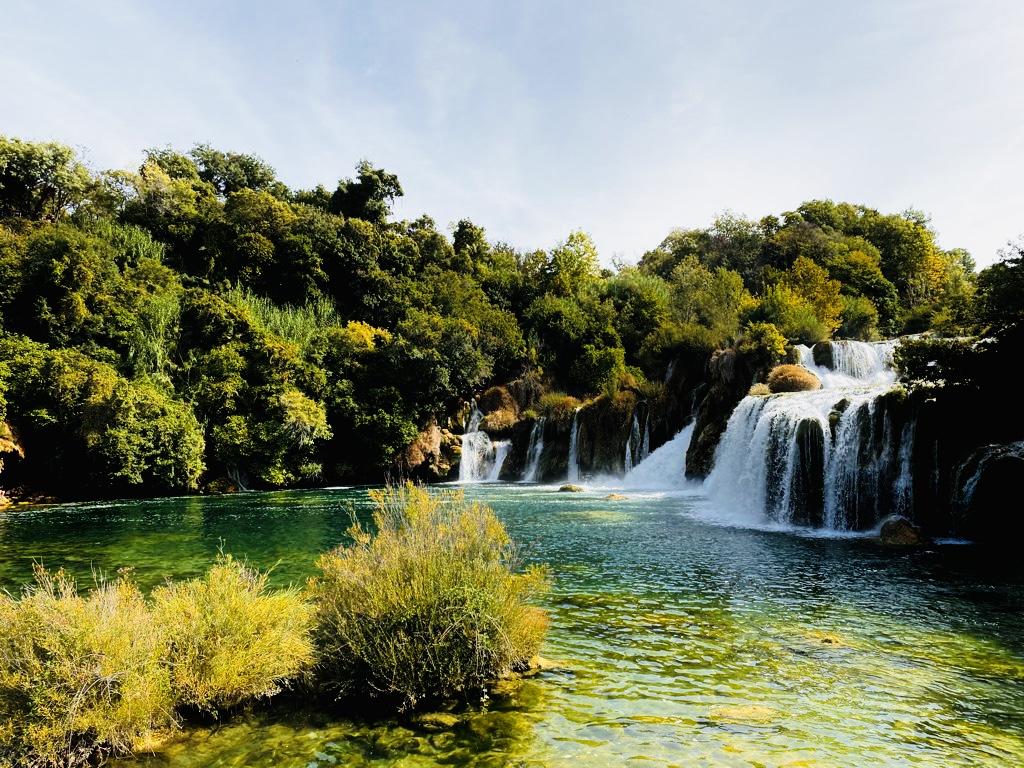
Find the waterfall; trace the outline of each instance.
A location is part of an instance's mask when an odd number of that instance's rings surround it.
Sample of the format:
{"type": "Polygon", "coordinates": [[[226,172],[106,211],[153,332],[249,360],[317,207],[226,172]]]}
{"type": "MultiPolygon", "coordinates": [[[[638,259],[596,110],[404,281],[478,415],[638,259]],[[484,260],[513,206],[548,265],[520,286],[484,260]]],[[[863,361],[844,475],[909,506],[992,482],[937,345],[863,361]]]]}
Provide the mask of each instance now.
{"type": "Polygon", "coordinates": [[[634,408],[630,432],[626,443],[624,461],[624,469],[627,474],[650,454],[649,415],[644,417],[644,427],[641,432],[638,409],[634,408]]]}
{"type": "Polygon", "coordinates": [[[954,474],[953,485],[956,493],[954,500],[956,512],[961,516],[968,513],[974,493],[978,483],[990,462],[1008,456],[1018,458],[1024,458],[1024,441],[1005,444],[993,444],[981,447],[975,451],[963,462],[958,466],[954,474]]]}
{"type": "Polygon", "coordinates": [[[630,433],[627,439],[625,450],[624,463],[624,468],[626,475],[632,470],[635,464],[634,457],[635,448],[641,442],[639,422],[634,408],[630,433]]]}
{"type": "Polygon", "coordinates": [[[539,480],[541,458],[544,447],[544,429],[546,417],[541,416],[535,421],[530,435],[527,452],[527,462],[523,477],[523,482],[535,482],[539,480]]]}
{"type": "Polygon", "coordinates": [[[571,428],[568,459],[567,480],[570,483],[576,483],[580,481],[580,471],[578,451],[579,434],[580,426],[578,418],[579,408],[574,411],[571,428]]]}
{"type": "Polygon", "coordinates": [[[890,412],[878,400],[896,379],[889,364],[894,343],[874,344],[845,341],[831,343],[833,368],[815,366],[810,348],[799,347],[802,364],[814,371],[822,381],[822,390],[745,397],[733,412],[716,452],[714,466],[704,486],[718,508],[734,519],[829,528],[835,530],[866,530],[889,512],[911,513],[910,467],[914,422],[895,429],[890,412]]]}
{"type": "Polygon", "coordinates": [[[643,460],[626,473],[622,486],[627,489],[650,490],[681,489],[688,484],[685,478],[685,460],[686,452],[692,437],[693,427],[692,423],[670,440],[652,452],[643,460]]]}
{"type": "Polygon", "coordinates": [[[461,439],[461,455],[459,467],[459,483],[490,481],[497,481],[502,465],[507,455],[510,445],[507,440],[493,443],[487,433],[478,429],[483,417],[474,398],[471,402],[469,416],[464,424],[464,432],[461,439]]]}

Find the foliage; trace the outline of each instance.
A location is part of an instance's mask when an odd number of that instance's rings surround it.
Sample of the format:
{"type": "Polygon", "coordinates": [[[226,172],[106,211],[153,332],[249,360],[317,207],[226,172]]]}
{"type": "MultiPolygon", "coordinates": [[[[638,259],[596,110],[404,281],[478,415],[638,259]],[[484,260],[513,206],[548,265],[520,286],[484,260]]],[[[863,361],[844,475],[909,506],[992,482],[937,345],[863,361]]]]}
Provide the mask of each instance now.
{"type": "Polygon", "coordinates": [[[253,700],[271,697],[309,671],[314,655],[312,641],[313,609],[295,589],[267,591],[267,576],[228,555],[221,555],[202,579],[173,583],[157,588],[153,594],[153,616],[166,644],[171,688],[178,705],[216,714],[253,700]]]}
{"type": "Polygon", "coordinates": [[[583,394],[593,394],[599,392],[616,383],[621,375],[625,373],[624,351],[621,347],[601,348],[588,344],[583,346],[582,351],[573,364],[571,378],[571,382],[577,390],[583,394]]]}
{"type": "Polygon", "coordinates": [[[545,588],[545,575],[535,567],[516,574],[516,552],[495,514],[478,502],[467,502],[460,492],[431,493],[412,484],[373,492],[375,536],[356,522],[351,530],[354,542],[321,556],[317,563],[323,575],[311,585],[318,604],[319,670],[323,684],[343,695],[370,694],[409,709],[438,698],[478,695],[493,680],[525,665],[538,649],[546,628],[545,615],[530,603],[545,588]]]}
{"type": "Polygon", "coordinates": [[[842,305],[841,322],[836,334],[841,338],[852,339],[864,341],[874,341],[878,336],[879,314],[871,300],[861,296],[842,296],[842,305]]]}
{"type": "Polygon", "coordinates": [[[737,345],[738,351],[751,360],[753,369],[775,367],[786,355],[786,339],[773,324],[753,322],[747,325],[737,345]]]}
{"type": "Polygon", "coordinates": [[[83,764],[109,753],[124,754],[175,725],[174,702],[167,667],[163,664],[164,642],[138,588],[124,576],[113,583],[100,582],[87,598],[79,595],[72,579],[62,571],[52,574],[37,566],[35,585],[27,587],[19,600],[0,594],[0,744],[0,758],[12,761],[8,764],[39,766],[69,766],[83,764]]]}
{"type": "Polygon", "coordinates": [[[86,167],[77,160],[72,149],[60,143],[28,142],[0,135],[0,219],[12,217],[34,220],[46,219],[57,220],[84,201],[92,184],[92,180],[86,167]]]}
{"type": "Polygon", "coordinates": [[[1024,321],[1024,235],[1000,251],[1001,260],[980,272],[977,281],[978,294],[977,309],[977,320],[984,330],[998,330],[1024,321]]]}
{"type": "MultiPolygon", "coordinates": [[[[866,339],[912,330],[957,335],[1014,324],[1020,247],[976,280],[966,251],[939,249],[928,219],[916,210],[889,215],[861,205],[813,199],[784,214],[753,220],[726,211],[705,228],[673,231],[636,265],[602,269],[594,241],[578,229],[548,250],[519,251],[507,244],[487,242],[485,229],[464,218],[443,232],[428,215],[392,222],[392,204],[403,192],[397,177],[363,159],[334,189],[289,190],[261,158],[200,144],[183,153],[170,147],[146,150],[141,167],[92,176],[66,146],[0,138],[0,329],[23,338],[0,377],[11,421],[28,449],[18,480],[46,493],[72,488],[81,495],[166,492],[229,476],[259,488],[319,482],[381,482],[398,454],[430,421],[441,422],[474,392],[533,373],[549,388],[587,396],[638,388],[679,368],[698,376],[712,351],[737,343],[758,348],[740,329],[771,324],[790,342],[810,343],[838,336],[866,339]],[[182,456],[162,463],[171,440],[183,440],[182,456]]],[[[778,355],[754,355],[765,365],[778,355]]]]}

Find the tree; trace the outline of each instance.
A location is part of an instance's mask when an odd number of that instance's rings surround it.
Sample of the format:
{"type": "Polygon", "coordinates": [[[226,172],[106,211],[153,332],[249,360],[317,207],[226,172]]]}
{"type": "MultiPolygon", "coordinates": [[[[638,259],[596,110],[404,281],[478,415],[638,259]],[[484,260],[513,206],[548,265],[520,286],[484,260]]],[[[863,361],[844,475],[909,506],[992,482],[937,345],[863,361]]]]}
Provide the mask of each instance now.
{"type": "Polygon", "coordinates": [[[225,198],[244,189],[274,193],[276,197],[286,194],[288,190],[276,180],[275,172],[273,168],[256,156],[215,150],[207,144],[195,145],[189,154],[196,164],[200,178],[214,186],[221,197],[225,198]]]}
{"type": "Polygon", "coordinates": [[[396,175],[387,173],[381,168],[374,168],[369,160],[364,159],[356,166],[357,180],[345,179],[340,182],[330,201],[329,211],[347,218],[359,218],[381,227],[391,213],[391,206],[396,198],[403,196],[403,191],[396,175]]]}
{"type": "Polygon", "coordinates": [[[85,166],[75,158],[74,149],[55,142],[47,143],[26,142],[0,135],[0,218],[14,218],[58,220],[83,202],[93,184],[91,176],[85,166]]]}
{"type": "Polygon", "coordinates": [[[550,253],[547,268],[548,290],[555,295],[566,297],[578,295],[588,285],[596,281],[600,275],[600,270],[597,250],[590,236],[579,230],[571,232],[567,240],[555,247],[550,253]]]}

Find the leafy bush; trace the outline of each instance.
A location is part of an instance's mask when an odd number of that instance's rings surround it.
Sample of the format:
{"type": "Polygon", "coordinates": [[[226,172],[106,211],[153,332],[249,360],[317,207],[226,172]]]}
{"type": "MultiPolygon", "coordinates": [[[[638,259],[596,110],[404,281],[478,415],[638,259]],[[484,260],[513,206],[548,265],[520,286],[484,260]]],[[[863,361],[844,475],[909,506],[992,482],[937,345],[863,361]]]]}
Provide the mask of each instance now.
{"type": "Polygon", "coordinates": [[[785,337],[773,323],[753,322],[746,326],[737,344],[737,350],[751,361],[751,368],[769,368],[775,365],[785,357],[787,344],[785,337]]]}
{"type": "Polygon", "coordinates": [[[203,578],[159,587],[153,593],[155,621],[165,634],[170,668],[170,681],[178,704],[212,713],[230,709],[250,700],[273,696],[292,680],[308,671],[314,656],[311,637],[313,609],[294,589],[267,592],[267,576],[227,555],[222,555],[203,578]]]}
{"type": "Polygon", "coordinates": [[[491,510],[477,502],[467,502],[461,492],[432,493],[410,484],[373,491],[375,537],[356,522],[351,530],[355,542],[320,556],[318,563],[323,575],[312,584],[319,611],[317,636],[322,684],[342,695],[367,694],[380,697],[402,709],[413,708],[425,700],[479,694],[489,682],[525,665],[538,649],[546,630],[546,616],[529,602],[547,586],[544,572],[534,567],[515,574],[516,553],[505,530],[491,510]]]}
{"type": "Polygon", "coordinates": [[[72,766],[112,753],[123,754],[175,725],[174,704],[168,671],[163,662],[163,641],[138,588],[124,576],[113,583],[99,583],[86,599],[78,595],[74,581],[63,571],[52,574],[37,566],[35,585],[26,588],[20,600],[0,594],[0,763],[37,766],[72,766]]]}

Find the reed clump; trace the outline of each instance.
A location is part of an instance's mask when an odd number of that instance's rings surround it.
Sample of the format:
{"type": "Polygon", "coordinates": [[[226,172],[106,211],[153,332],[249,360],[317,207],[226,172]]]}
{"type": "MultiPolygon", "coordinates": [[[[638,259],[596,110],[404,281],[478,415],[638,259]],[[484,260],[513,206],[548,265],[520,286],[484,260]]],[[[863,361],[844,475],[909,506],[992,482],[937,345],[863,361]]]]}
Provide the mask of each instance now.
{"type": "Polygon", "coordinates": [[[126,573],[113,583],[99,581],[87,597],[81,597],[73,580],[63,570],[52,574],[37,566],[35,584],[24,589],[20,598],[0,594],[0,765],[67,768],[100,762],[110,755],[125,755],[156,743],[179,728],[184,716],[201,711],[212,715],[269,696],[308,672],[312,664],[312,608],[295,589],[266,592],[266,575],[223,555],[202,579],[159,587],[149,603],[126,573]]]}
{"type": "Polygon", "coordinates": [[[99,583],[86,598],[78,594],[74,581],[63,570],[52,574],[37,566],[34,584],[24,589],[20,599],[0,594],[0,764],[24,766],[72,766],[100,760],[110,754],[124,754],[176,726],[177,720],[161,634],[139,589],[125,576],[112,583],[99,583]]]}
{"type": "Polygon", "coordinates": [[[516,573],[516,550],[501,523],[487,506],[466,500],[461,491],[434,493],[410,484],[371,492],[375,505],[374,518],[375,536],[357,523],[352,528],[353,543],[322,555],[317,562],[322,574],[312,585],[318,610],[317,646],[320,654],[318,667],[322,683],[341,697],[370,694],[405,710],[441,698],[472,697],[485,691],[488,683],[517,669],[525,669],[538,650],[547,628],[545,613],[531,603],[548,585],[545,571],[535,567],[516,573]]]}
{"type": "Polygon", "coordinates": [[[163,631],[172,688],[178,705],[215,715],[254,700],[273,696],[310,670],[313,661],[312,628],[313,608],[296,589],[267,591],[267,575],[227,555],[222,555],[201,579],[168,584],[155,590],[153,596],[155,622],[163,631]]]}

